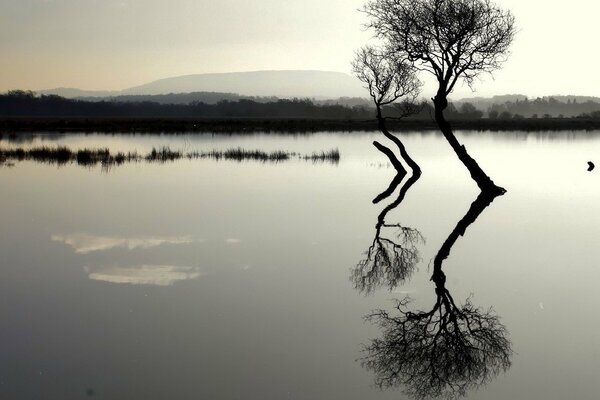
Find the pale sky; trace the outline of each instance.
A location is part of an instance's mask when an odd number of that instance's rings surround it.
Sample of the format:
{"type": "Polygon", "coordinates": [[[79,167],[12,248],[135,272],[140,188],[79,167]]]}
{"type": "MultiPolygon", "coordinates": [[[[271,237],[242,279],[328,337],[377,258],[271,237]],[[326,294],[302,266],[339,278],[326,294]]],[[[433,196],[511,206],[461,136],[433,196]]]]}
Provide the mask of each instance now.
{"type": "MultiPolygon", "coordinates": [[[[44,89],[58,87],[105,90],[117,90],[168,77],[188,74],[261,70],[300,69],[330,70],[349,73],[354,50],[367,42],[372,34],[362,29],[366,17],[357,11],[365,0],[0,0],[0,91],[11,89],[44,89]]],[[[456,96],[485,96],[514,93],[536,96],[557,94],[600,95],[600,81],[597,77],[600,66],[597,44],[600,3],[590,0],[551,1],[545,0],[496,0],[497,4],[514,12],[519,30],[510,57],[501,70],[477,83],[475,94],[465,87],[457,89],[456,96]]]]}

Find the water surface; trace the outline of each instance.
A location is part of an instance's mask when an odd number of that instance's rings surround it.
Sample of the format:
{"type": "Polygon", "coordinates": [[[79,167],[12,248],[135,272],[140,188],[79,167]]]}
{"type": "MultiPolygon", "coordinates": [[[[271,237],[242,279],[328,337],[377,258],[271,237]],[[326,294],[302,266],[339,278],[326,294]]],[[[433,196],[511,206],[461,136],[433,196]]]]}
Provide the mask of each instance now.
{"type": "MultiPolygon", "coordinates": [[[[411,275],[393,285],[382,284],[370,291],[357,290],[352,274],[374,240],[379,213],[397,198],[398,192],[375,206],[371,201],[388,186],[396,173],[370,143],[384,138],[375,132],[344,134],[323,133],[289,136],[272,134],[147,136],[113,135],[45,135],[24,143],[1,141],[0,146],[65,145],[73,149],[107,147],[114,151],[146,151],[165,144],[176,150],[197,151],[237,147],[305,153],[339,148],[340,164],[314,163],[294,159],[281,163],[186,160],[163,164],[137,163],[111,168],[45,165],[28,161],[0,167],[1,206],[0,211],[0,313],[3,323],[0,333],[0,398],[23,399],[160,399],[169,398],[192,399],[404,399],[406,387],[378,389],[374,372],[361,365],[365,347],[384,332],[363,317],[380,308],[395,316],[395,300],[410,295],[413,310],[428,310],[436,301],[435,285],[431,280],[435,255],[479,194],[477,188],[444,139],[432,133],[413,133],[404,137],[408,150],[423,169],[423,176],[409,188],[403,201],[386,215],[386,223],[417,229],[425,240],[416,243],[419,261],[411,275]]],[[[474,399],[596,399],[600,348],[596,338],[600,323],[596,310],[600,295],[597,289],[600,228],[600,174],[586,172],[587,162],[600,154],[600,137],[595,133],[462,133],[458,135],[492,178],[509,192],[493,201],[457,240],[443,266],[453,300],[492,310],[506,329],[513,351],[510,368],[467,396],[474,399]]],[[[385,237],[397,237],[397,227],[383,228],[385,237]]]]}

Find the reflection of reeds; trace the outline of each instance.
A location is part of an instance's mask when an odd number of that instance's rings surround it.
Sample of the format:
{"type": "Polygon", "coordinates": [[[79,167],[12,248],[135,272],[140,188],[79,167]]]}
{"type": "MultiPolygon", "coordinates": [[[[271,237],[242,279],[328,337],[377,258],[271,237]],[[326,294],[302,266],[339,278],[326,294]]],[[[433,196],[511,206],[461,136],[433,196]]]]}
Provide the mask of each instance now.
{"type": "Polygon", "coordinates": [[[118,152],[113,154],[107,149],[85,149],[73,151],[66,147],[43,147],[28,149],[17,148],[13,149],[0,149],[0,163],[12,160],[20,161],[29,160],[54,164],[64,164],[72,162],[85,166],[92,166],[99,163],[106,167],[122,164],[128,162],[165,162],[183,159],[204,159],[244,161],[248,160],[266,162],[280,162],[289,160],[294,157],[305,160],[339,163],[340,155],[338,149],[327,151],[315,152],[310,155],[301,155],[296,153],[281,151],[266,152],[259,150],[248,150],[240,148],[227,149],[222,151],[218,150],[204,151],[184,152],[170,149],[169,147],[153,148],[151,152],[145,155],[141,155],[136,152],[118,152]]]}
{"type": "Polygon", "coordinates": [[[172,150],[168,147],[163,147],[159,149],[153,148],[151,152],[147,156],[146,154],[145,160],[150,161],[157,161],[161,162],[172,161],[180,159],[184,156],[181,152],[172,150]]]}
{"type": "Polygon", "coordinates": [[[6,161],[11,160],[21,161],[26,160],[32,160],[40,162],[63,164],[70,162],[75,162],[80,165],[93,165],[100,163],[110,165],[117,164],[121,164],[125,162],[137,161],[141,158],[135,153],[120,153],[111,154],[108,149],[99,149],[93,150],[87,149],[79,150],[75,152],[65,147],[39,147],[41,148],[23,149],[19,148],[13,149],[0,149],[0,160],[6,161]]]}
{"type": "Polygon", "coordinates": [[[306,160],[311,160],[316,162],[319,161],[339,162],[340,158],[340,154],[338,149],[333,149],[326,152],[324,151],[318,152],[314,152],[310,155],[304,156],[302,157],[306,160]]]}
{"type": "Polygon", "coordinates": [[[234,149],[229,149],[222,151],[213,150],[208,152],[194,152],[186,154],[188,158],[210,158],[218,160],[220,159],[240,161],[246,160],[265,161],[279,162],[288,160],[290,157],[296,154],[282,151],[276,151],[269,153],[258,150],[247,150],[240,148],[236,148],[234,149]]]}

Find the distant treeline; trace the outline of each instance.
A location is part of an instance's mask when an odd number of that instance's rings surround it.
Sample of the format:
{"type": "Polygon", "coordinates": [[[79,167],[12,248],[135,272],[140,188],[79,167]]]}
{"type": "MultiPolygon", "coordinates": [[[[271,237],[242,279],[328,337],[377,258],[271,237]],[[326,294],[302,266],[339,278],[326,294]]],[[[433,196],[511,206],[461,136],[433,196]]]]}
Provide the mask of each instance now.
{"type": "Polygon", "coordinates": [[[138,102],[120,102],[106,101],[94,102],[63,98],[55,95],[46,95],[36,96],[33,92],[23,91],[11,91],[0,96],[0,117],[92,117],[115,118],[305,118],[328,119],[365,119],[373,117],[373,111],[365,107],[358,106],[350,107],[334,104],[318,105],[307,99],[295,99],[289,100],[279,99],[275,101],[262,102],[246,99],[242,99],[235,101],[223,100],[213,104],[194,102],[187,104],[162,104],[155,102],[144,101],[138,102]]]}
{"type": "MultiPolygon", "coordinates": [[[[233,93],[215,92],[192,92],[188,93],[175,93],[152,95],[121,95],[102,97],[82,96],[78,97],[64,96],[56,94],[62,97],[85,101],[96,102],[106,101],[107,102],[118,102],[122,103],[129,102],[152,102],[162,104],[185,104],[198,103],[215,104],[221,101],[226,100],[230,101],[249,100],[261,103],[268,102],[273,102],[279,99],[274,96],[267,97],[253,96],[245,96],[233,93]]],[[[45,95],[51,95],[51,93],[42,93],[45,95]]]]}
{"type": "MultiPolygon", "coordinates": [[[[214,92],[191,92],[189,93],[177,93],[146,95],[121,95],[101,97],[82,96],[76,97],[66,96],[55,93],[61,97],[84,101],[97,102],[103,101],[124,103],[125,102],[152,102],[162,104],[182,104],[186,105],[195,103],[216,104],[221,101],[226,100],[232,102],[243,100],[250,100],[259,103],[277,102],[279,98],[275,96],[249,96],[232,93],[214,92]]],[[[353,97],[341,97],[333,99],[310,99],[315,105],[341,105],[349,107],[359,106],[363,106],[367,108],[372,108],[371,102],[367,98],[353,97]]],[[[41,93],[44,95],[51,95],[52,93],[41,93]]]]}
{"type": "MultiPolygon", "coordinates": [[[[174,132],[195,131],[230,132],[256,131],[305,132],[324,130],[351,131],[376,129],[374,109],[365,105],[346,105],[330,103],[320,103],[307,99],[277,100],[262,102],[246,99],[234,101],[225,100],[212,104],[193,102],[189,104],[163,104],[148,101],[132,102],[101,101],[95,102],[64,98],[54,95],[38,95],[29,91],[11,91],[0,95],[0,132],[52,130],[57,131],[151,132],[164,131],[174,132]]],[[[580,101],[568,99],[565,103],[552,98],[530,100],[524,98],[499,104],[492,104],[486,113],[470,102],[451,103],[446,110],[446,116],[457,129],[492,130],[506,130],[510,129],[537,130],[600,129],[600,104],[590,100],[580,101]]],[[[414,114],[399,121],[391,120],[390,125],[398,129],[426,129],[435,128],[432,104],[424,100],[415,110],[414,114]]],[[[393,107],[386,107],[384,115],[392,117],[400,115],[401,111],[393,107]]]]}
{"type": "MultiPolygon", "coordinates": [[[[73,117],[96,118],[276,118],[293,118],[345,120],[368,120],[374,118],[374,109],[361,103],[359,99],[355,99],[355,105],[347,105],[324,101],[315,101],[308,99],[273,99],[266,102],[264,98],[259,101],[249,99],[229,100],[221,100],[214,104],[199,102],[192,102],[188,104],[166,104],[153,101],[88,101],[64,98],[56,95],[44,95],[38,96],[32,91],[11,91],[0,96],[0,117],[59,117],[64,118],[73,117]]],[[[451,119],[480,119],[484,114],[469,103],[463,103],[458,109],[451,104],[447,111],[447,117],[451,119]]],[[[431,120],[433,113],[432,105],[424,101],[409,119],[422,120],[431,120]]],[[[391,117],[398,116],[401,111],[393,107],[387,107],[385,114],[391,117]]]]}
{"type": "Polygon", "coordinates": [[[573,99],[567,98],[566,102],[552,97],[547,98],[537,98],[533,100],[528,99],[511,101],[500,104],[494,104],[489,107],[486,115],[490,118],[502,118],[506,119],[515,118],[569,118],[573,117],[588,118],[600,118],[600,103],[591,100],[583,101],[579,101],[575,98],[573,99]]]}

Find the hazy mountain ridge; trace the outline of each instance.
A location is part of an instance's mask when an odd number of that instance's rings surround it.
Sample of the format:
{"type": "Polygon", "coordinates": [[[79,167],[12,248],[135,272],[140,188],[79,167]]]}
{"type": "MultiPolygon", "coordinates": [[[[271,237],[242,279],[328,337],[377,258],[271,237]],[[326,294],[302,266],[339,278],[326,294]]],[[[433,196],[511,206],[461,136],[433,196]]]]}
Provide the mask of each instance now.
{"type": "Polygon", "coordinates": [[[248,96],[272,96],[288,98],[293,97],[324,98],[347,97],[362,97],[367,94],[359,80],[353,76],[340,72],[300,70],[284,70],[282,71],[260,71],[229,73],[199,74],[162,79],[139,86],[124,90],[122,94],[156,94],[198,91],[235,93],[248,96]]]}
{"type": "Polygon", "coordinates": [[[137,86],[117,91],[103,91],[83,90],[72,88],[59,88],[36,91],[41,94],[53,94],[68,98],[112,97],[134,95],[161,95],[199,92],[233,94],[240,96],[294,98],[317,98],[326,99],[342,97],[364,97],[368,94],[358,79],[353,76],[340,72],[303,70],[282,70],[280,71],[259,71],[228,73],[199,74],[165,78],[137,86]]]}

